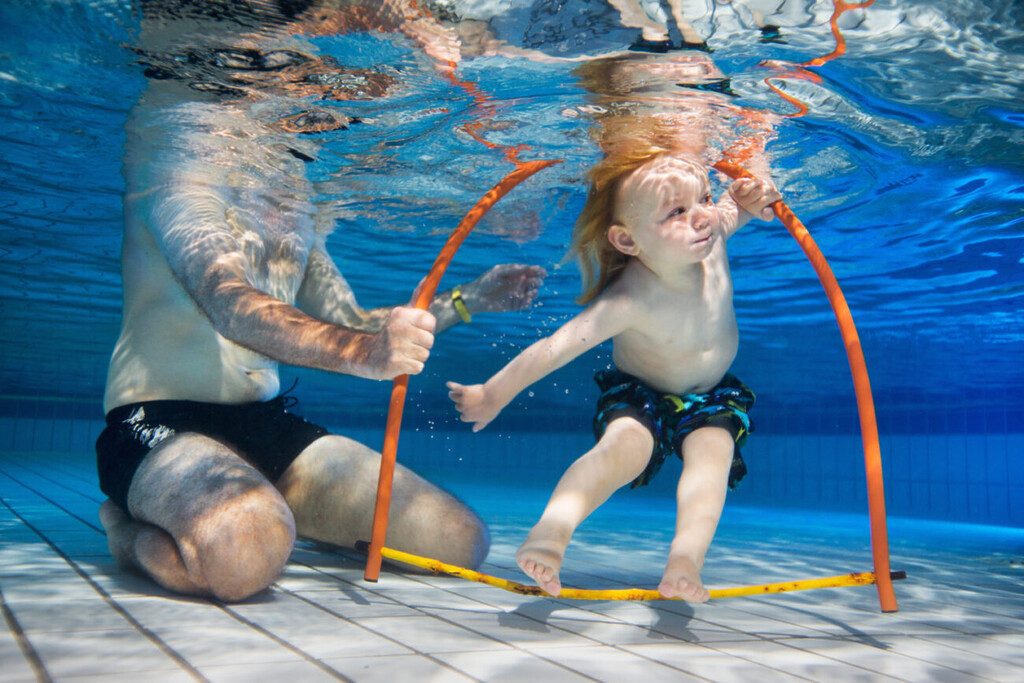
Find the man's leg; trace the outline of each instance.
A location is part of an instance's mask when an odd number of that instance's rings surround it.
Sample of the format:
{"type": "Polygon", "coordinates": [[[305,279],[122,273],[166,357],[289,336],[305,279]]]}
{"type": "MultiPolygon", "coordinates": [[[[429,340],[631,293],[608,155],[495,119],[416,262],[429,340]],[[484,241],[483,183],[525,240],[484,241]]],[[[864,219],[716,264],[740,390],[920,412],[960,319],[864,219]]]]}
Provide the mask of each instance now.
{"type": "MultiPolygon", "coordinates": [[[[370,541],[380,466],[380,454],[365,446],[345,437],[330,435],[316,440],[305,449],[278,480],[277,485],[294,514],[298,535],[345,547],[353,547],[357,541],[370,541]]],[[[386,543],[389,547],[464,567],[476,568],[483,562],[489,548],[489,534],[483,522],[472,510],[452,496],[399,464],[395,467],[386,543]]]]}
{"type": "Polygon", "coordinates": [[[699,577],[706,553],[714,536],[725,502],[728,478],[734,453],[735,443],[731,433],[721,427],[703,427],[686,436],[681,445],[684,466],[677,489],[677,516],[676,529],[659,592],[666,597],[678,597],[700,603],[710,598],[699,577]]]}
{"type": "Polygon", "coordinates": [[[169,590],[186,594],[205,595],[231,601],[241,600],[267,587],[278,576],[290,554],[295,538],[295,526],[292,514],[280,493],[258,472],[227,447],[214,440],[197,434],[181,434],[161,442],[145,458],[133,478],[128,497],[131,518],[109,500],[100,509],[101,520],[107,531],[111,553],[120,564],[138,569],[169,590]]]}

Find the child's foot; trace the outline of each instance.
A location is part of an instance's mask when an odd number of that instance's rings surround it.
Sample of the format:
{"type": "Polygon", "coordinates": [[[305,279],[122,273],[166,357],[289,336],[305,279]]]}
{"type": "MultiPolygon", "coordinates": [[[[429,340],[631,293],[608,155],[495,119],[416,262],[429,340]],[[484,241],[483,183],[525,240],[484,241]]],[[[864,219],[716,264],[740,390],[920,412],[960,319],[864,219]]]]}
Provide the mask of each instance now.
{"type": "Polygon", "coordinates": [[[668,559],[666,569],[658,589],[662,595],[669,598],[676,597],[692,602],[706,602],[710,597],[709,592],[705,589],[701,581],[699,569],[691,559],[684,555],[670,555],[668,559]]]}
{"type": "Polygon", "coordinates": [[[524,542],[516,552],[516,561],[520,568],[536,582],[538,586],[550,595],[557,597],[561,591],[559,573],[568,539],[565,534],[543,529],[540,523],[533,528],[524,542]]]}

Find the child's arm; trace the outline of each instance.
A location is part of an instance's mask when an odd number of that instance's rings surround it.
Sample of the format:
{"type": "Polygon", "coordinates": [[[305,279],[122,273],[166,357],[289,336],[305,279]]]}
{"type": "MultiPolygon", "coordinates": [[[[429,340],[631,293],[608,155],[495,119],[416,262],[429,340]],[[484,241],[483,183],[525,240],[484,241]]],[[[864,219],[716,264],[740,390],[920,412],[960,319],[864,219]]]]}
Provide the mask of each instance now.
{"type": "Polygon", "coordinates": [[[722,223],[725,230],[725,234],[728,238],[753,218],[757,217],[767,222],[772,220],[774,214],[770,207],[771,204],[781,199],[781,195],[770,180],[758,178],[742,178],[733,182],[728,191],[718,201],[717,206],[723,217],[722,223]]]}
{"type": "Polygon", "coordinates": [[[518,355],[484,384],[466,385],[448,382],[449,396],[455,403],[463,422],[473,422],[473,432],[480,431],[522,390],[602,342],[625,330],[629,325],[637,307],[628,305],[626,298],[601,296],[550,336],[537,341],[518,355]]]}

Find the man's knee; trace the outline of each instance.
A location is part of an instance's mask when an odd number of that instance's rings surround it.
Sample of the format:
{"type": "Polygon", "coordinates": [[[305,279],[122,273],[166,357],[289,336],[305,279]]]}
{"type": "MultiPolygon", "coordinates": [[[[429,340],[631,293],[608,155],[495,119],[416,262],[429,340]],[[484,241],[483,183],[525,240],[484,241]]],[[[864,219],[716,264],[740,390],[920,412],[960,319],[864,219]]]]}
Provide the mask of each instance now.
{"type": "Polygon", "coordinates": [[[408,469],[402,468],[396,470],[387,540],[399,549],[461,567],[475,568],[482,564],[489,550],[490,536],[485,523],[472,509],[449,493],[431,484],[408,469]]]}
{"type": "Polygon", "coordinates": [[[196,562],[211,593],[217,598],[228,601],[242,600],[268,587],[281,573],[289,557],[295,541],[295,525],[293,517],[284,500],[277,492],[268,486],[263,489],[252,490],[223,503],[198,522],[193,539],[196,562]]]}
{"type": "MultiPolygon", "coordinates": [[[[365,446],[342,437],[328,436],[320,439],[306,449],[278,481],[278,486],[295,512],[300,533],[304,536],[348,547],[370,538],[381,455],[365,446]]],[[[389,545],[397,549],[464,567],[478,567],[489,551],[490,539],[486,525],[470,508],[449,494],[398,463],[394,472],[387,538],[389,545]]]]}
{"type": "Polygon", "coordinates": [[[437,545],[439,551],[437,559],[450,564],[475,570],[483,563],[489,551],[490,543],[490,535],[486,524],[468,507],[456,501],[456,504],[446,509],[441,516],[445,538],[437,545]]]}
{"type": "MultiPolygon", "coordinates": [[[[199,434],[181,434],[165,441],[152,450],[140,466],[129,490],[129,507],[136,518],[163,529],[173,538],[190,582],[200,590],[225,600],[240,600],[267,587],[278,576],[289,556],[295,540],[295,522],[286,502],[277,490],[259,473],[223,444],[199,434]]],[[[159,575],[158,567],[150,567],[152,573],[159,575]]]]}

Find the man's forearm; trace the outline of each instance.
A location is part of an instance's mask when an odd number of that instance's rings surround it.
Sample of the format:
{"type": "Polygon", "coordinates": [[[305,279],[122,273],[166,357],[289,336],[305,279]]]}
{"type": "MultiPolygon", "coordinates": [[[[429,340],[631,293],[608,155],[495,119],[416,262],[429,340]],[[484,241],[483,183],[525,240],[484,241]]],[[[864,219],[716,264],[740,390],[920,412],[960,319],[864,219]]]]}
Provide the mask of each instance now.
{"type": "Polygon", "coordinates": [[[380,360],[374,357],[376,335],[349,329],[313,318],[296,308],[233,278],[229,278],[208,285],[200,298],[212,303],[202,307],[218,332],[227,339],[279,362],[335,372],[377,378],[381,370],[377,365],[380,360]]]}

